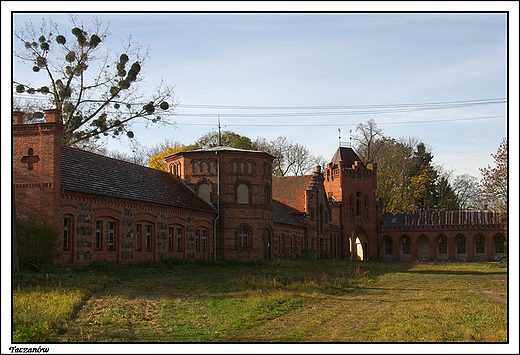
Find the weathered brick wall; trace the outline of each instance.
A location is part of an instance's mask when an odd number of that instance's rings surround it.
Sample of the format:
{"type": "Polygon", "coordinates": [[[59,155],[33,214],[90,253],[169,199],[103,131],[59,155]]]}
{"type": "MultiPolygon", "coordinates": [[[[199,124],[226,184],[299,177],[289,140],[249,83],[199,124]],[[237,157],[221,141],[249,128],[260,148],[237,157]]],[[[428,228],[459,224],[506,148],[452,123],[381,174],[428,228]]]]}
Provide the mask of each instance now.
{"type": "Polygon", "coordinates": [[[497,256],[507,253],[506,247],[502,246],[505,239],[504,226],[500,212],[490,211],[427,211],[423,212],[393,214],[384,215],[395,218],[407,216],[405,222],[397,222],[405,225],[382,225],[379,230],[379,253],[382,260],[466,260],[470,261],[487,260],[492,260],[497,256]],[[391,237],[392,253],[387,253],[386,242],[391,237]],[[411,243],[408,252],[404,252],[403,243],[405,239],[411,243]],[[459,236],[462,242],[459,248],[459,236]],[[439,245],[446,242],[445,247],[439,245]]]}
{"type": "Polygon", "coordinates": [[[13,112],[13,154],[12,158],[13,168],[13,185],[15,193],[16,212],[18,218],[29,219],[34,218],[40,221],[46,221],[60,229],[60,217],[55,214],[60,205],[61,185],[61,139],[64,127],[59,122],[59,111],[50,110],[46,112],[47,122],[38,124],[23,124],[23,112],[13,112]]]}
{"type": "Polygon", "coordinates": [[[201,186],[209,187],[209,200],[216,209],[220,204],[220,212],[217,231],[217,254],[219,258],[230,260],[257,260],[272,259],[273,255],[266,255],[265,247],[267,242],[264,238],[266,229],[271,231],[271,240],[273,227],[272,186],[272,175],[271,170],[272,156],[261,152],[229,150],[223,147],[205,150],[181,152],[167,158],[170,172],[178,174],[197,193],[202,197],[201,186]],[[238,241],[240,232],[244,227],[249,233],[249,241],[247,247],[241,247],[238,241]],[[240,201],[240,189],[247,190],[247,201],[240,201]],[[218,180],[220,175],[220,185],[218,180]]]}
{"type": "Polygon", "coordinates": [[[365,169],[361,163],[357,162],[351,166],[345,166],[341,160],[338,166],[334,167],[330,163],[326,170],[324,183],[328,196],[341,203],[341,204],[336,203],[333,212],[333,220],[336,221],[339,217],[343,230],[343,237],[341,243],[341,249],[344,253],[344,258],[351,259],[356,257],[353,255],[346,255],[348,251],[353,249],[353,243],[355,243],[356,235],[366,235],[368,246],[368,254],[365,258],[378,258],[378,249],[377,228],[379,221],[376,206],[375,190],[377,186],[377,169],[376,165],[373,169],[365,169]]]}
{"type": "Polygon", "coordinates": [[[272,249],[273,257],[289,256],[294,256],[298,254],[302,254],[305,249],[305,228],[299,228],[295,226],[276,223],[274,229],[274,235],[272,249]]]}
{"type": "Polygon", "coordinates": [[[65,192],[62,201],[62,214],[71,218],[71,240],[66,250],[61,244],[62,256],[61,263],[87,263],[94,260],[120,262],[133,262],[166,258],[193,259],[211,259],[213,255],[213,226],[214,214],[194,211],[173,207],[72,192],[65,192]],[[109,232],[107,222],[114,222],[114,248],[109,248],[109,232]],[[181,249],[177,248],[177,231],[181,228],[181,249]],[[150,229],[150,248],[147,248],[147,225],[150,229]],[[100,234],[100,244],[96,244],[96,233],[98,229],[100,234]],[[139,246],[137,236],[139,224],[141,226],[139,246]],[[203,235],[206,239],[205,250],[203,243],[203,235]]]}

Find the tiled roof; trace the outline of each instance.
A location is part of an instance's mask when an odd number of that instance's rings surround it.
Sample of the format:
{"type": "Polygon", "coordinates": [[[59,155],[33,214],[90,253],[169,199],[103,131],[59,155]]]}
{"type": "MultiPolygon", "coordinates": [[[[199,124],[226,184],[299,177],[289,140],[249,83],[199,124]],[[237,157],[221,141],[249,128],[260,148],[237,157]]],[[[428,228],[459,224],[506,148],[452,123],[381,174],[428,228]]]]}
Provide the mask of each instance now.
{"type": "Polygon", "coordinates": [[[273,214],[273,221],[276,223],[291,225],[304,228],[306,227],[306,225],[290,213],[288,206],[285,205],[279,201],[273,200],[274,213],[273,214]]]}
{"type": "Polygon", "coordinates": [[[338,165],[338,164],[341,159],[344,163],[344,166],[349,168],[353,165],[355,161],[361,161],[361,160],[357,155],[352,148],[343,147],[339,147],[332,159],[331,161],[333,165],[338,165]]]}
{"type": "Polygon", "coordinates": [[[80,192],[159,204],[203,211],[215,212],[214,208],[196,195],[183,181],[171,174],[165,172],[119,160],[77,149],[68,147],[62,147],[62,189],[70,191],[80,192]]]}
{"type": "Polygon", "coordinates": [[[273,198],[281,202],[291,208],[290,213],[300,212],[304,212],[305,204],[305,193],[311,181],[312,175],[299,175],[301,176],[277,177],[273,177],[273,187],[272,192],[273,198]]]}
{"type": "Polygon", "coordinates": [[[411,212],[388,213],[381,216],[381,227],[406,227],[429,226],[451,226],[474,225],[479,225],[502,224],[502,218],[501,213],[497,211],[433,211],[411,212]]]}

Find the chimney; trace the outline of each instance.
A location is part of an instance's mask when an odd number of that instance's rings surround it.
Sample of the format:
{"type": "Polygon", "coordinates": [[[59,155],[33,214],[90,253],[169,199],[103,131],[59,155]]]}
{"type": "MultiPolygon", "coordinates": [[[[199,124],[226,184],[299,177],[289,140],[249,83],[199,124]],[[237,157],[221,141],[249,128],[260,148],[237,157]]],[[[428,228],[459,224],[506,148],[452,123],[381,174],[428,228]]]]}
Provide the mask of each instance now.
{"type": "Polygon", "coordinates": [[[55,109],[51,109],[49,110],[45,110],[45,118],[47,123],[61,123],[61,110],[55,109]]]}
{"type": "Polygon", "coordinates": [[[13,124],[18,125],[24,124],[23,123],[23,118],[25,114],[24,112],[18,111],[13,111],[13,124]]]}

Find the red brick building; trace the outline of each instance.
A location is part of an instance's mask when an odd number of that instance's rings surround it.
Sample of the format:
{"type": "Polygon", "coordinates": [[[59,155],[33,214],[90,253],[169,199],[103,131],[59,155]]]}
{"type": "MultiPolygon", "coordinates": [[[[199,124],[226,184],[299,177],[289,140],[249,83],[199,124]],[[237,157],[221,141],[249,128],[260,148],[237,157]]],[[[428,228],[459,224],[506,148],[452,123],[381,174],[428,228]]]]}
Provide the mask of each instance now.
{"type": "Polygon", "coordinates": [[[213,223],[216,217],[216,209],[198,197],[183,181],[168,173],[68,147],[63,147],[61,143],[63,127],[59,122],[59,111],[46,111],[46,123],[32,124],[22,124],[23,113],[15,112],[13,130],[13,180],[17,218],[33,218],[50,223],[61,231],[59,248],[62,252],[60,263],[80,264],[96,260],[128,262],[174,257],[189,259],[210,259],[214,251],[212,233],[213,223]]]}
{"type": "Polygon", "coordinates": [[[13,112],[13,181],[17,218],[45,220],[60,230],[61,263],[80,264],[96,260],[132,262],[165,258],[245,260],[271,260],[276,257],[306,253],[320,258],[331,257],[342,260],[366,260],[371,259],[394,260],[489,260],[506,252],[504,226],[498,212],[431,211],[420,213],[403,213],[380,216],[375,197],[377,182],[377,165],[368,170],[351,148],[340,147],[323,173],[319,166],[312,175],[272,178],[272,162],[274,157],[264,152],[218,147],[180,152],[166,157],[169,171],[164,172],[61,145],[63,130],[59,111],[48,110],[45,123],[23,124],[23,112],[13,112]]]}

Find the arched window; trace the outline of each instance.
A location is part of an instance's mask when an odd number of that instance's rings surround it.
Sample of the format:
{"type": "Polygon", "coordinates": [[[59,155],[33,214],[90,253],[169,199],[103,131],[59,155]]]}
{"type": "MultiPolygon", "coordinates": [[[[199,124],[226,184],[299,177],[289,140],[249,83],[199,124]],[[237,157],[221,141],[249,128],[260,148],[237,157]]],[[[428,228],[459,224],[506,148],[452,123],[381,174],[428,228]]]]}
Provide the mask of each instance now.
{"type": "Polygon", "coordinates": [[[350,195],[349,204],[349,215],[351,220],[355,219],[354,218],[354,214],[353,199],[353,197],[354,199],[353,194],[350,195]]]}
{"type": "Polygon", "coordinates": [[[211,201],[210,186],[207,184],[202,184],[199,186],[198,193],[199,197],[200,197],[204,200],[209,203],[211,203],[211,201]]]}
{"type": "Polygon", "coordinates": [[[245,184],[241,184],[237,186],[237,203],[240,204],[249,204],[249,190],[247,185],[245,184]]]}
{"type": "Polygon", "coordinates": [[[438,253],[441,254],[447,254],[448,252],[447,238],[444,236],[440,236],[438,239],[438,253]]]}
{"type": "Polygon", "coordinates": [[[252,163],[248,163],[248,174],[252,174],[252,163]]]}
{"type": "Polygon", "coordinates": [[[214,162],[212,161],[210,161],[209,166],[209,173],[213,173],[215,172],[214,169],[214,162]]]}
{"type": "Polygon", "coordinates": [[[237,173],[238,172],[237,163],[238,162],[233,162],[233,173],[237,173]]]}
{"type": "Polygon", "coordinates": [[[201,165],[201,173],[205,173],[207,170],[207,164],[206,162],[202,162],[201,165]]]}
{"type": "Polygon", "coordinates": [[[241,174],[244,174],[245,172],[245,163],[243,162],[241,162],[240,166],[240,170],[241,174]]]}
{"type": "Polygon", "coordinates": [[[320,233],[323,233],[323,231],[324,225],[323,227],[324,219],[324,209],[323,204],[320,204],[319,209],[319,227],[320,233]]]}
{"type": "Polygon", "coordinates": [[[152,251],[153,249],[153,228],[151,224],[146,224],[145,227],[145,249],[148,251],[152,251]]]}
{"type": "Polygon", "coordinates": [[[265,185],[264,190],[264,201],[265,205],[270,205],[271,203],[271,189],[269,185],[265,185]]]}
{"type": "Polygon", "coordinates": [[[505,252],[505,237],[501,235],[497,235],[499,236],[495,236],[494,241],[495,254],[504,254],[505,252]]]}
{"type": "Polygon", "coordinates": [[[477,254],[482,254],[486,252],[485,248],[485,244],[486,242],[485,237],[481,235],[477,235],[475,238],[475,250],[477,254]]]}
{"type": "Polygon", "coordinates": [[[391,238],[392,237],[386,236],[384,240],[385,242],[384,241],[385,254],[393,254],[393,242],[391,238]]]}
{"type": "Polygon", "coordinates": [[[466,239],[464,236],[460,235],[456,237],[457,253],[460,254],[466,254],[466,239]]]}
{"type": "Polygon", "coordinates": [[[239,230],[237,234],[237,247],[240,249],[246,249],[250,247],[249,244],[249,233],[248,229],[244,228],[243,228],[239,230]]]}
{"type": "Polygon", "coordinates": [[[402,254],[411,254],[411,242],[409,237],[405,236],[402,239],[402,254]]]}
{"type": "Polygon", "coordinates": [[[198,162],[194,162],[193,165],[193,173],[196,174],[198,173],[198,162]]]}
{"type": "Polygon", "coordinates": [[[71,239],[70,234],[72,229],[72,225],[71,224],[72,219],[70,216],[66,216],[64,217],[63,218],[63,227],[62,231],[63,241],[62,245],[64,250],[68,250],[69,249],[70,239],[71,239]]]}

